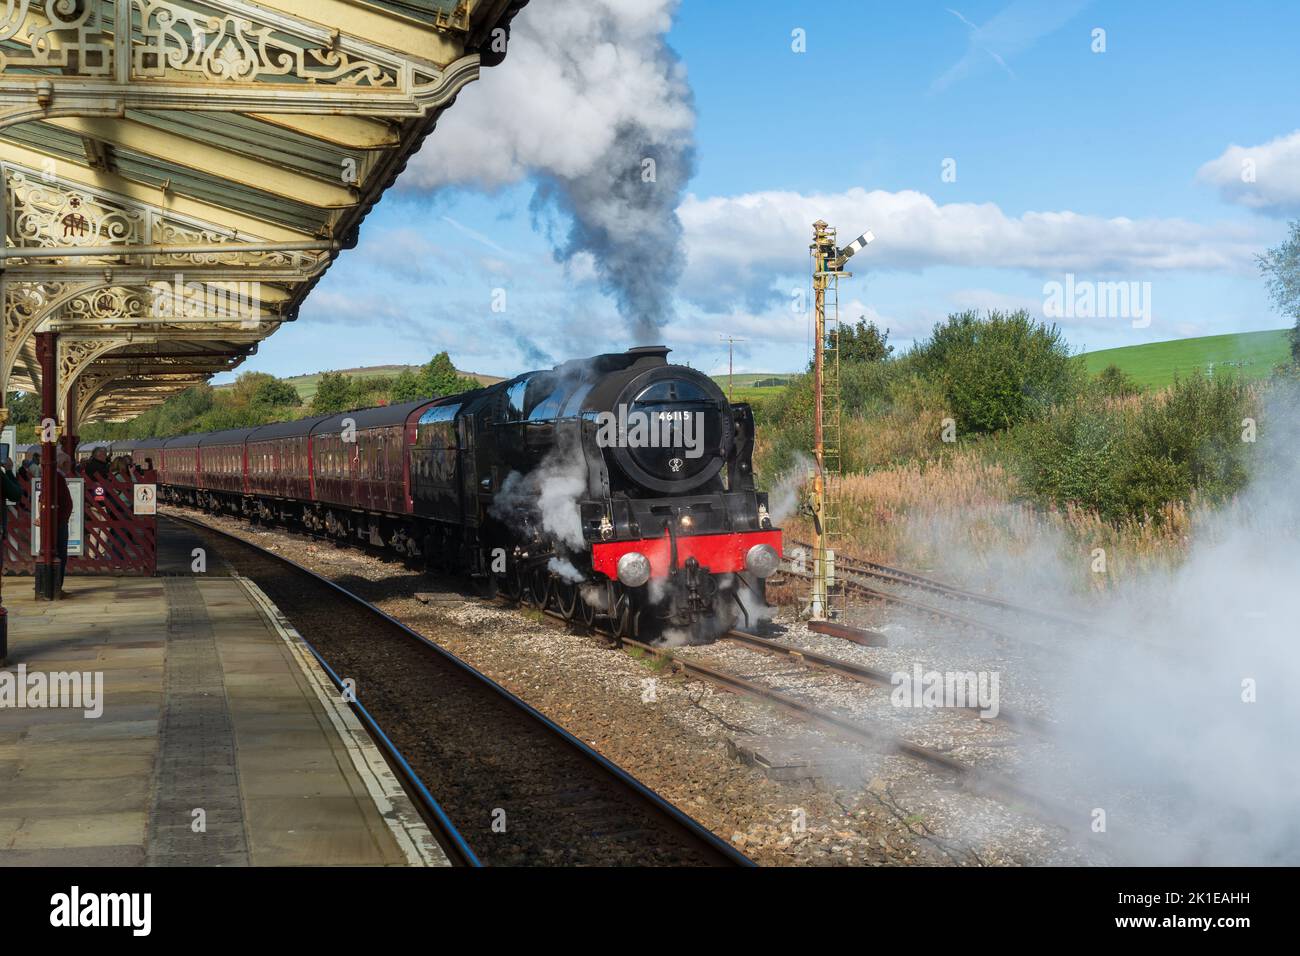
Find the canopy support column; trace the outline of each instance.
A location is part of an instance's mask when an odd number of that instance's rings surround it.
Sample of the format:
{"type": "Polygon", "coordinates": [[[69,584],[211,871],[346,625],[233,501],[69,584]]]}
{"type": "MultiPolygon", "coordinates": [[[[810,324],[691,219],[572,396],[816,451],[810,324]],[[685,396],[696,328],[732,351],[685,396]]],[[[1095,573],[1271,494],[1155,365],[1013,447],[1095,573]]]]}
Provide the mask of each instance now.
{"type": "Polygon", "coordinates": [[[57,416],[58,374],[58,333],[42,332],[36,334],[36,351],[41,370],[41,415],[40,430],[42,439],[39,513],[40,547],[35,567],[35,597],[39,600],[58,600],[57,545],[58,526],[57,463],[56,440],[58,428],[57,416]]]}

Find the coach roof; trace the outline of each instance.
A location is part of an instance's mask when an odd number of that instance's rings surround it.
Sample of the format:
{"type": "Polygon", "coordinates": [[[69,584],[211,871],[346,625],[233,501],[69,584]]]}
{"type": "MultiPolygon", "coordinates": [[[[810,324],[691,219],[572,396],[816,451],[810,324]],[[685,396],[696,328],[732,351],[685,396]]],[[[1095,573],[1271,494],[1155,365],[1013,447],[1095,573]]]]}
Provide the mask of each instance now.
{"type": "Polygon", "coordinates": [[[312,430],[312,435],[337,433],[342,430],[344,420],[351,418],[357,430],[380,427],[404,425],[411,413],[432,403],[435,399],[421,399],[411,402],[345,411],[320,420],[312,430]]]}
{"type": "Polygon", "coordinates": [[[277,422],[258,427],[251,432],[248,438],[248,442],[255,442],[307,436],[315,425],[332,416],[312,416],[287,422],[277,422]]]}

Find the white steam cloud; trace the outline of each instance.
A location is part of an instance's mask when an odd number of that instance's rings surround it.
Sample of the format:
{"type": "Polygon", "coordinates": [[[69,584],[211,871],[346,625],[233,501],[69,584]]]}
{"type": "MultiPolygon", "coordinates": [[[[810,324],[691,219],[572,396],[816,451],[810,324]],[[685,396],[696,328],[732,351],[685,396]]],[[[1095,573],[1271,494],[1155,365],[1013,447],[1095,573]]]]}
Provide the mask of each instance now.
{"type": "Polygon", "coordinates": [[[402,179],[402,188],[432,189],[460,184],[492,189],[535,177],[540,184],[533,200],[534,220],[548,224],[552,212],[568,219],[567,229],[549,229],[557,258],[565,262],[594,262],[599,287],[617,300],[635,337],[644,344],[672,317],[672,293],[685,261],[677,209],[693,171],[695,114],[684,68],[664,41],[678,0],[589,0],[578,4],[531,4],[513,21],[508,59],[462,93],[463,108],[450,110],[402,179]]]}
{"type": "Polygon", "coordinates": [[[1201,517],[1189,557],[1177,570],[1123,590],[1097,620],[1114,637],[1075,649],[1071,667],[1061,671],[1055,697],[1062,702],[1062,750],[1078,760],[1083,779],[1089,779],[1098,806],[1114,806],[1111,819],[1127,836],[1119,855],[1133,862],[1164,864],[1275,864],[1300,862],[1300,766],[1296,760],[1296,728],[1300,726],[1300,627],[1300,488],[1294,480],[1300,449],[1300,393],[1294,386],[1272,388],[1262,414],[1255,480],[1231,507],[1201,517]],[[1144,819],[1131,811],[1141,804],[1150,814],[1144,819]]]}
{"type": "Polygon", "coordinates": [[[587,466],[581,447],[566,431],[557,435],[556,443],[536,468],[524,474],[514,471],[509,473],[494,499],[489,513],[520,533],[523,538],[542,537],[571,551],[581,551],[585,545],[579,503],[587,488],[587,466]]]}
{"type": "Polygon", "coordinates": [[[816,463],[811,457],[801,452],[795,452],[795,462],[779,476],[769,492],[768,510],[773,522],[778,527],[797,511],[803,499],[804,491],[810,478],[816,470],[816,463]]]}
{"type": "MultiPolygon", "coordinates": [[[[1250,484],[1229,506],[1197,513],[1189,554],[1171,571],[1127,572],[1104,595],[1084,602],[1077,590],[1080,562],[1092,561],[1089,544],[1043,536],[1027,553],[970,555],[970,526],[997,518],[984,512],[921,523],[921,549],[943,556],[946,578],[959,569],[1014,602],[1087,620],[1091,627],[1083,633],[1055,624],[1020,622],[1004,626],[1025,642],[1009,670],[1011,708],[1027,698],[1047,701],[1056,724],[1050,748],[1027,757],[1021,771],[1031,789],[1052,794],[1079,812],[1074,838],[1112,862],[1153,865],[1295,864],[1300,861],[1300,765],[1295,758],[1300,709],[1300,485],[1294,480],[1300,451],[1300,389],[1293,383],[1271,387],[1264,401],[1250,484]],[[1097,810],[1105,812],[1105,832],[1094,829],[1097,810]]],[[[997,655],[990,645],[977,653],[997,655]]]]}

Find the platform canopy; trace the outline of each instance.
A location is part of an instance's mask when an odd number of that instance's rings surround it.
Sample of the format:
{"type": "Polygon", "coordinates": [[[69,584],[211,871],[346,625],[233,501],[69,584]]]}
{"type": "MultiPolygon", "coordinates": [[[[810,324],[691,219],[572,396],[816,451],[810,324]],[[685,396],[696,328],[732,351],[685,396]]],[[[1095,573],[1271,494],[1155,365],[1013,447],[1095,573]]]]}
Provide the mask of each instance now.
{"type": "Polygon", "coordinates": [[[58,422],[70,430],[86,419],[128,419],[174,393],[237,365],[283,322],[294,320],[305,298],[338,253],[355,245],[361,222],[463,87],[505,56],[510,21],[525,0],[0,0],[0,171],[4,180],[2,291],[5,331],[0,356],[0,401],[12,390],[39,390],[41,372],[36,335],[55,344],[44,358],[57,367],[58,422]]]}

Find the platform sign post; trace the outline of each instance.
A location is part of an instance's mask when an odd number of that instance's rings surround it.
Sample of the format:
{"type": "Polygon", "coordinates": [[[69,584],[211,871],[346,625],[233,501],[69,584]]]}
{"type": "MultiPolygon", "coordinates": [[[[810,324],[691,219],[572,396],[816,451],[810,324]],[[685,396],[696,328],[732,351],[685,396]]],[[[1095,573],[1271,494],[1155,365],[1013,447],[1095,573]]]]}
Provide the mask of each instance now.
{"type": "MultiPolygon", "coordinates": [[[[70,478],[66,480],[72,501],[72,508],[68,523],[68,556],[84,556],[85,551],[84,532],[84,478],[70,478]]],[[[42,478],[35,478],[32,484],[32,511],[31,552],[34,557],[41,555],[41,515],[40,502],[42,486],[42,478]]]]}
{"type": "Polygon", "coordinates": [[[133,511],[135,515],[156,515],[156,485],[152,483],[138,483],[134,487],[133,511]]]}
{"type": "Polygon", "coordinates": [[[68,557],[85,555],[84,485],[84,479],[78,478],[68,478],[67,482],[72,501],[72,509],[68,524],[68,557]]]}
{"type": "MultiPolygon", "coordinates": [[[[57,352],[58,332],[39,332],[35,334],[37,358],[40,369],[41,418],[38,430],[41,447],[40,471],[43,478],[51,478],[56,474],[58,427],[57,391],[58,369],[57,352]]],[[[43,538],[43,546],[36,551],[37,562],[34,570],[35,596],[37,600],[59,600],[57,561],[58,494],[47,494],[38,499],[33,494],[33,515],[39,515],[40,524],[54,531],[43,538]]]]}

